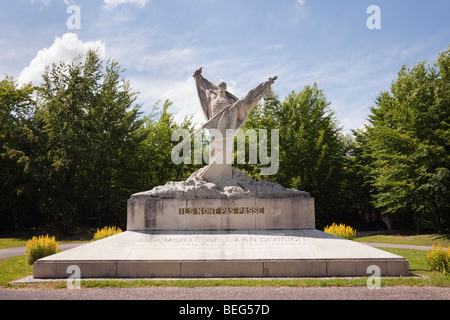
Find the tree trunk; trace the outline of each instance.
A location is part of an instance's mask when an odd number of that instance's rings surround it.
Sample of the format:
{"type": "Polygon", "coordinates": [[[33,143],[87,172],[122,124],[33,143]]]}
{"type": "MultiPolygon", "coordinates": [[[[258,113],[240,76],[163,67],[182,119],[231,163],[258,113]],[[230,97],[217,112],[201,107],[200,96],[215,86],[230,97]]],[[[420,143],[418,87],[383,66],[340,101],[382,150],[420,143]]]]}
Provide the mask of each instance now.
{"type": "Polygon", "coordinates": [[[70,235],[71,225],[71,221],[70,217],[71,219],[70,211],[66,211],[65,220],[65,228],[64,232],[66,236],[70,235]]]}
{"type": "Polygon", "coordinates": [[[440,218],[438,207],[437,208],[436,202],[433,202],[433,209],[435,217],[436,224],[437,230],[439,234],[442,234],[442,232],[440,218]]]}
{"type": "Polygon", "coordinates": [[[416,233],[419,234],[420,234],[420,232],[418,218],[417,214],[415,210],[413,210],[413,217],[415,222],[416,228],[416,233]]]}

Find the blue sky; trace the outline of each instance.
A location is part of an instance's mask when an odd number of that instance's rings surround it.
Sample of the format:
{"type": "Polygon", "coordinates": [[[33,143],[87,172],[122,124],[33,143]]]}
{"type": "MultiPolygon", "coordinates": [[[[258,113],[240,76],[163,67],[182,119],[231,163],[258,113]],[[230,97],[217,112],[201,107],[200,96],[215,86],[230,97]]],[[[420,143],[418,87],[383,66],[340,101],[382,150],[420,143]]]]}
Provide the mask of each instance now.
{"type": "Polygon", "coordinates": [[[187,114],[200,123],[203,119],[192,75],[197,68],[203,67],[203,75],[213,82],[226,81],[230,91],[239,96],[274,75],[279,76],[272,89],[282,99],[292,91],[298,92],[306,85],[317,82],[331,104],[342,127],[347,130],[361,127],[366,121],[370,108],[379,92],[387,90],[402,64],[411,66],[422,60],[432,61],[436,59],[438,52],[448,49],[450,44],[450,0],[369,0],[230,0],[96,0],[92,1],[72,0],[0,0],[0,73],[14,76],[20,83],[32,81],[38,85],[44,66],[60,60],[70,61],[74,56],[91,48],[97,48],[102,57],[116,59],[126,70],[124,77],[130,81],[133,90],[139,92],[139,103],[143,104],[141,111],[147,113],[157,100],[170,99],[173,103],[171,110],[180,122],[187,114]],[[371,14],[366,11],[371,4],[380,7],[381,29],[368,29],[366,23],[371,14]],[[72,15],[66,10],[71,4],[80,7],[80,29],[68,29],[67,21],[72,15]]]}

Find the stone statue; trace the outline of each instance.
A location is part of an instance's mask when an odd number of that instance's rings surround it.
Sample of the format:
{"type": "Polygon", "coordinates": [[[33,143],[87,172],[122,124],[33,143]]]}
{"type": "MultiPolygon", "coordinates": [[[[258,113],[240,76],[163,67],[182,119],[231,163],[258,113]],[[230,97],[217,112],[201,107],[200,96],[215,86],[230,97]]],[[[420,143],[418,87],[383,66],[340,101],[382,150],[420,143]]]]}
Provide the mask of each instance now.
{"type": "Polygon", "coordinates": [[[173,152],[176,152],[186,143],[199,131],[203,129],[210,129],[210,156],[209,165],[201,170],[198,174],[204,181],[220,184],[232,178],[231,154],[230,149],[235,137],[239,131],[244,125],[249,112],[256,107],[263,96],[270,97],[271,93],[271,86],[278,77],[270,78],[265,82],[250,90],[246,96],[240,99],[227,91],[227,87],[225,83],[221,82],[217,85],[213,84],[202,76],[202,67],[192,75],[195,79],[198,93],[204,115],[207,121],[203,126],[175,147],[173,152]]]}

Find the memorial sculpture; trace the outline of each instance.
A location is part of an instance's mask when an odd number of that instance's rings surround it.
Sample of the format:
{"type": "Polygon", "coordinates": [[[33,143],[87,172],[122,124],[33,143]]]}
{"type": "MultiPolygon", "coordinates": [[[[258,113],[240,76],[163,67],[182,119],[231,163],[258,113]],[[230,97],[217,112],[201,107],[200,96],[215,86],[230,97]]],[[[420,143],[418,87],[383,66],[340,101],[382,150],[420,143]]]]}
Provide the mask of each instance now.
{"type": "MultiPolygon", "coordinates": [[[[127,230],[119,234],[37,260],[34,265],[34,278],[67,278],[72,267],[78,267],[82,278],[121,278],[164,277],[173,278],[204,277],[307,277],[366,276],[368,271],[375,266],[381,275],[409,275],[408,261],[402,257],[352,241],[343,239],[315,229],[314,200],[308,192],[288,189],[278,184],[266,181],[257,181],[232,166],[227,160],[228,145],[247,120],[248,112],[254,108],[263,97],[270,95],[271,86],[278,77],[270,78],[253,89],[241,100],[228,92],[224,83],[215,85],[204,78],[200,67],[194,74],[198,93],[206,122],[199,130],[219,131],[216,136],[211,135],[209,164],[191,175],[186,181],[172,181],[148,191],[133,194],[128,200],[127,213],[127,230]]],[[[175,153],[192,138],[195,132],[173,149],[175,153]]]]}
{"type": "Polygon", "coordinates": [[[203,180],[217,184],[223,183],[228,180],[232,179],[232,167],[227,155],[231,154],[227,149],[245,123],[249,112],[255,108],[263,97],[270,97],[271,93],[271,86],[278,77],[270,78],[265,82],[250,90],[246,96],[240,99],[228,92],[226,83],[222,81],[217,86],[206,79],[202,75],[202,68],[200,68],[194,74],[198,94],[203,112],[207,122],[190,136],[184,140],[173,149],[175,153],[196,134],[200,130],[207,129],[214,130],[219,133],[217,136],[211,135],[209,165],[200,172],[198,174],[203,180]]]}
{"type": "Polygon", "coordinates": [[[205,124],[187,137],[174,148],[172,152],[178,152],[185,144],[190,143],[190,139],[201,130],[207,129],[218,134],[211,134],[209,164],[194,173],[185,181],[171,181],[150,190],[133,194],[128,201],[128,230],[209,230],[240,229],[314,228],[314,200],[308,192],[289,189],[272,182],[254,179],[233,167],[227,156],[230,152],[228,148],[244,125],[249,112],[256,107],[263,97],[270,97],[271,87],[277,77],[270,78],[252,89],[241,99],[228,92],[224,82],[215,85],[202,76],[202,67],[194,73],[199,99],[206,120],[205,124]],[[235,211],[237,215],[250,213],[246,218],[234,216],[235,211]],[[171,216],[175,212],[180,214],[176,217],[171,216]]]}
{"type": "Polygon", "coordinates": [[[177,198],[191,199],[196,198],[244,198],[255,197],[259,198],[270,197],[288,197],[309,196],[309,193],[297,190],[292,190],[275,183],[264,181],[256,181],[246,174],[233,167],[229,158],[230,152],[229,148],[235,138],[246,122],[248,113],[256,107],[263,97],[271,97],[271,87],[277,77],[273,77],[253,88],[241,99],[227,91],[226,82],[220,82],[217,86],[202,76],[202,67],[193,73],[201,106],[206,122],[176,146],[172,152],[177,153],[185,145],[200,131],[206,129],[210,130],[210,153],[208,165],[195,172],[185,181],[171,181],[162,186],[158,186],[151,190],[135,194],[132,197],[177,198]]]}

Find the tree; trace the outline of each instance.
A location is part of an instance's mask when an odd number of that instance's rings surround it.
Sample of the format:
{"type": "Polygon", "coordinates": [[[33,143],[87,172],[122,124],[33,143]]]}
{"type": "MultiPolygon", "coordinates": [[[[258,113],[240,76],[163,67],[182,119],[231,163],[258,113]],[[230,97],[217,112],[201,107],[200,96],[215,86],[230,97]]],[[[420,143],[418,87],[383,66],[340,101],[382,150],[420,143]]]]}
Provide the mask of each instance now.
{"type": "Polygon", "coordinates": [[[76,227],[98,227],[107,224],[126,226],[126,201],[132,193],[149,189],[170,180],[185,179],[197,166],[175,165],[171,160],[171,151],[176,142],[171,140],[172,131],[178,128],[193,130],[191,119],[186,118],[182,124],[177,124],[168,110],[171,104],[168,100],[160,109],[158,102],[150,115],[141,118],[140,105],[135,104],[136,94],[131,91],[129,83],[123,77],[123,71],[116,61],[103,62],[94,51],[90,51],[84,56],[79,56],[69,64],[61,63],[48,67],[43,75],[43,84],[37,88],[29,84],[20,88],[10,76],[0,82],[0,162],[2,169],[0,173],[0,227],[5,230],[52,226],[69,233],[76,227]]]}
{"type": "Polygon", "coordinates": [[[315,82],[312,86],[305,86],[302,91],[289,94],[282,103],[274,96],[265,102],[263,106],[255,109],[249,117],[247,128],[255,128],[278,129],[280,142],[279,151],[280,164],[278,173],[274,176],[268,178],[285,186],[310,192],[315,199],[317,217],[324,223],[325,219],[336,214],[342,206],[341,199],[342,191],[341,187],[346,149],[346,142],[334,117],[334,112],[322,91],[315,82]]]}
{"type": "Polygon", "coordinates": [[[424,62],[420,62],[412,68],[402,67],[396,80],[392,83],[390,92],[382,92],[375,101],[376,106],[372,107],[366,134],[367,144],[367,153],[372,159],[371,175],[376,192],[374,196],[374,204],[385,212],[396,213],[407,211],[412,213],[415,218],[418,233],[420,225],[428,229],[432,226],[441,234],[444,220],[448,223],[448,217],[450,198],[450,174],[449,170],[450,160],[449,152],[450,144],[450,49],[441,53],[433,65],[428,65],[424,62]]]}
{"type": "Polygon", "coordinates": [[[171,156],[172,150],[178,142],[172,140],[172,132],[178,129],[187,129],[190,133],[195,129],[191,118],[186,117],[180,125],[176,123],[172,114],[168,110],[172,103],[166,99],[161,108],[159,100],[154,106],[150,114],[144,117],[143,123],[139,129],[139,133],[142,137],[141,142],[137,151],[139,162],[138,168],[135,173],[137,174],[136,179],[139,183],[138,191],[142,191],[151,189],[157,186],[162,185],[169,181],[173,181],[184,180],[196,170],[200,166],[173,163],[171,156]]]}
{"type": "Polygon", "coordinates": [[[36,140],[37,138],[33,130],[34,124],[33,120],[34,108],[34,102],[32,98],[33,90],[32,84],[26,84],[19,88],[17,82],[11,77],[7,76],[0,84],[0,165],[1,169],[0,174],[0,229],[8,228],[15,229],[19,229],[31,222],[33,215],[32,215],[34,199],[36,195],[32,177],[33,167],[33,161],[32,156],[36,150],[37,145],[36,140]]]}
{"type": "Polygon", "coordinates": [[[346,159],[348,164],[346,170],[348,173],[347,185],[345,188],[350,205],[356,207],[361,221],[368,223],[375,222],[379,222],[379,211],[374,206],[372,202],[373,180],[370,173],[373,160],[370,153],[366,135],[364,130],[359,129],[352,131],[353,138],[350,143],[349,148],[349,157],[346,159]]]}
{"type": "Polygon", "coordinates": [[[37,116],[44,126],[42,131],[46,145],[46,152],[43,156],[45,162],[41,179],[45,192],[40,199],[39,208],[60,223],[64,223],[66,232],[70,230],[72,221],[82,225],[103,224],[123,210],[126,199],[120,199],[122,177],[119,173],[118,166],[126,164],[126,158],[130,156],[126,151],[139,142],[133,134],[140,126],[139,113],[139,105],[134,105],[135,95],[131,90],[128,82],[121,78],[123,71],[115,61],[108,61],[105,66],[95,51],[89,51],[84,59],[80,56],[70,64],[61,63],[48,68],[43,76],[44,82],[39,88],[38,97],[37,116]],[[122,202],[122,206],[117,206],[118,201],[122,202]]]}

